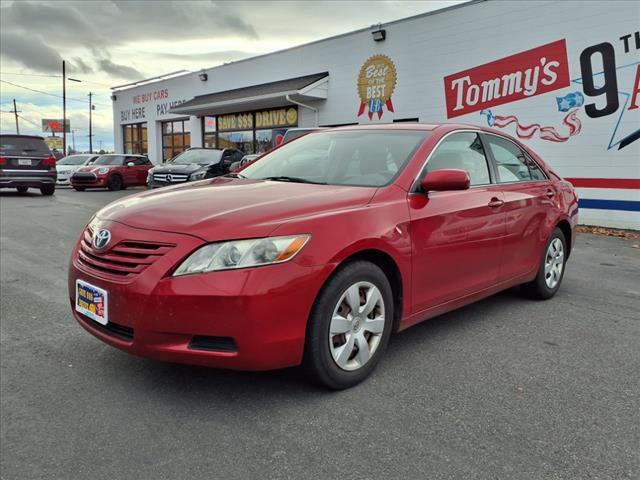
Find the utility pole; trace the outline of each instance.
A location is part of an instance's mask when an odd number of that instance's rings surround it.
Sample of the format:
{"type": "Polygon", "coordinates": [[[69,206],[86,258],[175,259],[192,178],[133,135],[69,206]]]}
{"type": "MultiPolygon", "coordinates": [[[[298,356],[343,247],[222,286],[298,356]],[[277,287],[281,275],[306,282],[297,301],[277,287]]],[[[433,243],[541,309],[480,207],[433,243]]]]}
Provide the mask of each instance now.
{"type": "MultiPolygon", "coordinates": [[[[67,81],[66,74],[66,63],[64,59],[62,62],[63,92],[63,149],[64,155],[67,155],[66,132],[66,79],[67,81]]],[[[69,78],[70,81],[81,83],[81,80],[76,79],[72,78],[69,78]]]]}
{"type": "Polygon", "coordinates": [[[16,101],[17,100],[13,99],[13,104],[14,108],[12,112],[10,113],[14,113],[15,117],[16,128],[16,132],[19,136],[20,133],[19,131],[18,114],[22,111],[18,111],[16,105],[16,101]]]}
{"type": "Polygon", "coordinates": [[[63,90],[63,153],[66,157],[67,154],[66,137],[66,64],[64,59],[62,62],[63,90]]]}
{"type": "Polygon", "coordinates": [[[89,147],[90,153],[93,153],[92,144],[92,113],[93,107],[91,99],[92,99],[92,94],[90,91],[88,95],[89,97],[89,147]]]}
{"type": "Polygon", "coordinates": [[[75,140],[75,130],[73,129],[71,130],[72,136],[72,147],[74,155],[76,153],[75,140]]]}

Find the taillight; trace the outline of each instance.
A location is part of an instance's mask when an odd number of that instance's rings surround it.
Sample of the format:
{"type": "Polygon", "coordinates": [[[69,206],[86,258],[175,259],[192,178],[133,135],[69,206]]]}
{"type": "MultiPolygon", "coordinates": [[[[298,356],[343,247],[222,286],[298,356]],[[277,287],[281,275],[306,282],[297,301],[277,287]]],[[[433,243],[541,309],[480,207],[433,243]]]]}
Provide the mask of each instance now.
{"type": "Polygon", "coordinates": [[[7,159],[5,157],[1,156],[0,157],[0,166],[7,165],[7,159]]]}
{"type": "Polygon", "coordinates": [[[55,167],[56,165],[56,159],[52,154],[52,156],[45,158],[42,163],[43,166],[52,167],[52,166],[55,167]]]}

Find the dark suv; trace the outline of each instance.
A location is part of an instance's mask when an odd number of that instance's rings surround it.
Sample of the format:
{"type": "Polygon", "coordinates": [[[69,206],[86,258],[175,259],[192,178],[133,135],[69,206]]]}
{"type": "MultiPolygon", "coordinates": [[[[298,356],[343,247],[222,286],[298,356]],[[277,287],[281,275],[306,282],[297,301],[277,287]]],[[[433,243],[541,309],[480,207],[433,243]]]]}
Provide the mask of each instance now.
{"type": "Polygon", "coordinates": [[[16,188],[20,193],[24,193],[30,188],[39,188],[43,195],[50,195],[54,193],[57,176],[56,167],[56,160],[43,138],[38,136],[22,135],[0,135],[0,188],[16,188]]]}
{"type": "Polygon", "coordinates": [[[233,149],[213,149],[198,147],[192,147],[181,153],[165,164],[155,166],[149,172],[147,183],[148,187],[153,188],[209,178],[229,173],[231,164],[239,161],[244,156],[243,152],[233,149]]]}

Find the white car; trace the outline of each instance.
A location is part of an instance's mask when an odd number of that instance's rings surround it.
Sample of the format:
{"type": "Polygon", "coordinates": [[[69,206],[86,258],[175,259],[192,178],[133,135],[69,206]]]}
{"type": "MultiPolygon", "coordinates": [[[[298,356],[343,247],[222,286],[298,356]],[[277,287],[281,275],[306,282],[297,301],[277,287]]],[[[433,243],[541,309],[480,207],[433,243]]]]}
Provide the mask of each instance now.
{"type": "Polygon", "coordinates": [[[59,186],[70,186],[70,176],[82,166],[92,163],[99,155],[93,154],[75,154],[64,157],[56,162],[57,180],[56,184],[59,186]]]}

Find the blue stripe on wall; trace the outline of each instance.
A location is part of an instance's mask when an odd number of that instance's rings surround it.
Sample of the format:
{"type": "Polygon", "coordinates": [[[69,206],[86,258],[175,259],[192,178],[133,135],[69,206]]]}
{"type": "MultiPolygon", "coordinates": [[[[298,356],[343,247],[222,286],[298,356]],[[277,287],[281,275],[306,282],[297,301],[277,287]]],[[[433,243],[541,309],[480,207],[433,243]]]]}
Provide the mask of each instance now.
{"type": "Polygon", "coordinates": [[[616,210],[627,211],[640,211],[640,201],[609,200],[593,199],[579,199],[579,208],[592,209],[616,210]]]}

